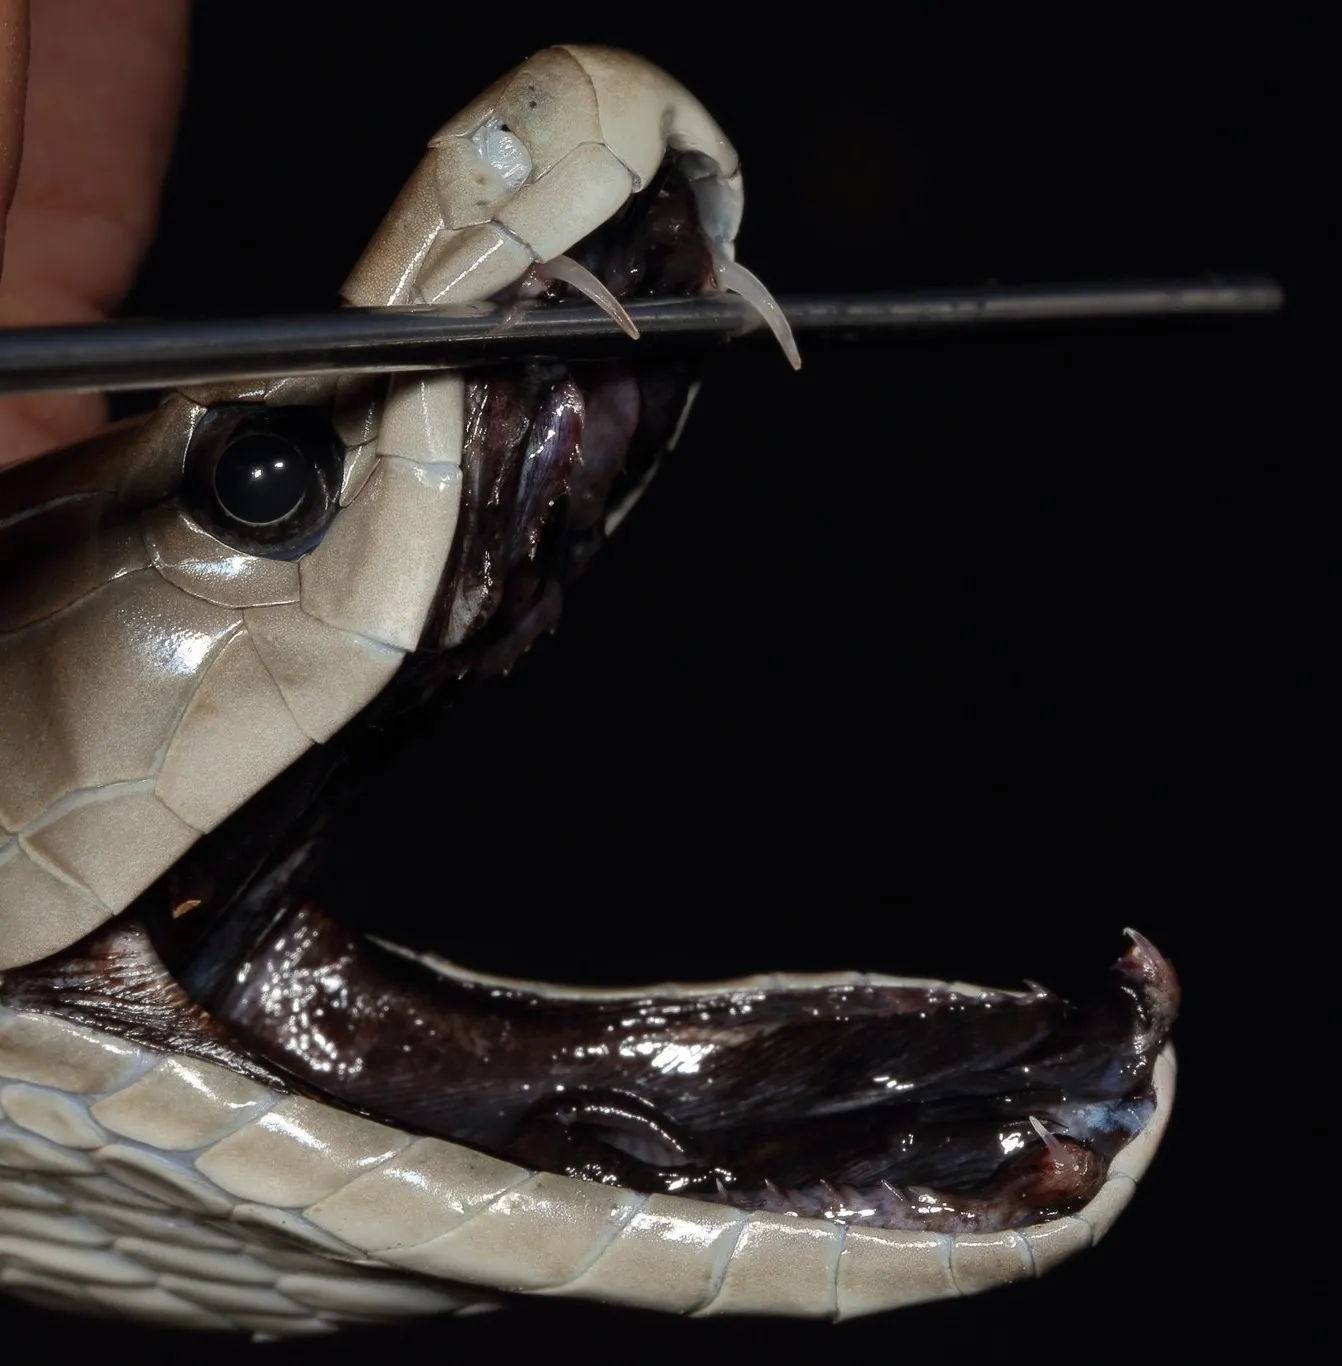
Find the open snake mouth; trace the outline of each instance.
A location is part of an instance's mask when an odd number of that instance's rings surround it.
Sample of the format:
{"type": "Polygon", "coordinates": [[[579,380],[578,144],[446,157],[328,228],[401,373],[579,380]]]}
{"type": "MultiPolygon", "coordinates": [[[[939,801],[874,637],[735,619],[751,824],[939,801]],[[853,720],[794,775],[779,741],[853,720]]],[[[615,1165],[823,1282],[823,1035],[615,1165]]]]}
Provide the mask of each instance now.
{"type": "MultiPolygon", "coordinates": [[[[378,700],[328,745],[319,746],[196,846],[120,919],[67,952],[5,976],[7,1000],[203,1058],[412,1132],[453,1140],[526,1166],[619,1187],[872,1227],[956,1233],[1017,1229],[1080,1209],[1098,1192],[1116,1155],[1153,1118],[1153,1071],[1174,1020],[1178,991],[1171,968],[1140,934],[1091,997],[1071,1003],[1039,987],[1020,992],[867,976],[760,978],[718,985],[612,991],[553,988],[474,975],[452,966],[430,931],[398,925],[386,907],[371,907],[363,924],[329,915],[324,855],[342,840],[341,801],[425,705],[469,677],[504,671],[556,617],[563,588],[585,565],[676,431],[694,382],[684,362],[648,354],[633,362],[566,367],[542,362],[472,379],[467,388],[462,505],[456,539],[420,647],[378,700]]],[[[674,157],[625,211],[573,249],[568,265],[527,280],[520,293],[562,295],[592,277],[616,299],[703,291],[727,270],[702,228],[693,161],[674,157]]]]}

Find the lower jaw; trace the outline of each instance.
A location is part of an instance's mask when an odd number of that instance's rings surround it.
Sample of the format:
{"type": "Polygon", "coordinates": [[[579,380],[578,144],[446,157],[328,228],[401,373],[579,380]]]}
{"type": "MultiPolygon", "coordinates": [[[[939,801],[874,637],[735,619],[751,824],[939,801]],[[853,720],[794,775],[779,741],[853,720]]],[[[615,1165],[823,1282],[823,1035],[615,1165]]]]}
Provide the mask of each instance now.
{"type": "MultiPolygon", "coordinates": [[[[62,1021],[81,1009],[71,961],[61,1010],[15,1000],[13,975],[0,976],[0,1075],[69,1093],[67,1113],[83,1110],[111,1129],[111,1145],[85,1156],[74,1152],[54,1175],[32,1170],[22,1154],[54,1149],[0,1117],[0,1207],[31,1204],[81,1212],[75,1228],[101,1225],[125,1239],[127,1270],[172,1271],[172,1293],[95,1285],[93,1299],[130,1315],[176,1311],[175,1326],[231,1327],[274,1335],[318,1331],[341,1318],[452,1311],[498,1303],[500,1288],[694,1315],[773,1314],[843,1320],[933,1300],[952,1299],[1041,1275],[1100,1240],[1123,1211],[1159,1142],[1173,1102],[1174,1060],[1166,1048],[1153,1067],[1154,1114],[1142,1132],[1115,1157],[1100,1193],[1075,1215],[1007,1233],[958,1236],[865,1229],[832,1220],[745,1214],[675,1197],[639,1195],[517,1168],[432,1139],[415,1139],[300,1094],[280,1080],[268,1088],[240,1080],[229,1068],[194,1063],[166,1040],[137,1044],[151,1026],[147,1015],[128,1030],[88,1016],[77,1029],[62,1021]],[[243,1287],[215,1285],[217,1259],[187,1249],[218,1244],[263,1287],[255,1304],[243,1287]],[[278,1276],[307,1304],[300,1282],[318,1292],[316,1320],[287,1305],[276,1318],[270,1286],[278,1276]]],[[[42,1304],[91,1308],[87,1285],[26,1275],[22,1236],[0,1251],[7,1292],[40,1283],[42,1304]]]]}
{"type": "MultiPolygon", "coordinates": [[[[1138,1006],[1118,1044],[1112,1039],[1068,1083],[968,1100],[924,1080],[921,1103],[836,1109],[833,1094],[780,1106],[758,1053],[734,1068],[730,1048],[697,1078],[665,1066],[706,1043],[690,1037],[696,1017],[762,1014],[795,1021],[777,1031],[773,1051],[784,1066],[802,1023],[819,1000],[847,1002],[817,1072],[873,1077],[852,1058],[883,1035],[894,1053],[918,1016],[909,993],[926,993],[944,1027],[975,1007],[984,1015],[1057,1008],[1055,999],[854,977],[755,979],[726,985],[623,993],[547,988],[461,974],[454,982],[404,956],[346,937],[347,952],[332,953],[339,927],[278,925],[281,947],[252,953],[244,971],[224,975],[233,986],[190,999],[135,921],[118,923],[58,958],[4,977],[0,995],[14,1009],[35,1008],[157,1047],[208,1058],[281,1090],[294,1090],[405,1130],[462,1142],[521,1165],[614,1186],[853,1226],[944,1234],[989,1233],[1028,1227],[1083,1210],[1114,1176],[1144,1165],[1163,1118],[1157,1082],[1176,989],[1167,965],[1140,939],[1119,963],[1118,995],[1138,1006]],[[624,1020],[625,1058],[662,1058],[661,1070],[601,1067],[599,1037],[613,1015],[624,1020]],[[918,1128],[918,1112],[939,1109],[960,1124],[918,1128]],[[418,1031],[423,1045],[406,1053],[406,1028],[418,1031]],[[305,951],[321,957],[317,972],[302,962],[305,951]],[[540,1020],[545,1029],[516,1028],[519,1019],[540,1020]],[[339,1000],[363,1005],[341,1016],[339,1000]]],[[[1056,1035],[1054,1053],[1077,1041],[1077,1011],[1070,1008],[1072,1035],[1056,1035]]],[[[981,1065],[959,1089],[971,1094],[993,1068],[981,1065]]],[[[1091,1018],[1113,1031],[1113,1002],[1091,1018]]]]}

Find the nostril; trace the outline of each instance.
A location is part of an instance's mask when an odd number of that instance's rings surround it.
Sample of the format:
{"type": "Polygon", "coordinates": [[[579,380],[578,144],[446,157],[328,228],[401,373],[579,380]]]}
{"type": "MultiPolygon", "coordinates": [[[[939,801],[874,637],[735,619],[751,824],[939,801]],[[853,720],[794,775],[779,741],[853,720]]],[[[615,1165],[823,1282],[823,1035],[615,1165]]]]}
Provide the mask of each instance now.
{"type": "Polygon", "coordinates": [[[531,156],[523,141],[500,120],[492,119],[485,122],[469,139],[482,164],[502,188],[499,192],[514,192],[528,180],[534,168],[531,156]]]}

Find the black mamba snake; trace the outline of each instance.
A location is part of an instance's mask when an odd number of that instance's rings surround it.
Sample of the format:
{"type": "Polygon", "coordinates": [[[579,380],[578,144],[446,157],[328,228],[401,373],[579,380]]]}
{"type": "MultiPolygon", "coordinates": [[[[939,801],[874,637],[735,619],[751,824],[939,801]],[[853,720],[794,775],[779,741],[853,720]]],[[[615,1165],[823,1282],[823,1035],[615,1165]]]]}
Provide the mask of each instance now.
{"type": "MultiPolygon", "coordinates": [[[[683,363],[654,356],[638,365],[536,366],[468,381],[457,375],[272,382],[175,393],[145,422],[17,468],[0,480],[0,753],[0,1285],[40,1301],[278,1336],[341,1320],[471,1307],[508,1291],[559,1293],[689,1313],[764,1312],[846,1317],[1036,1275],[1106,1231],[1151,1158],[1172,1103],[1173,973],[1139,935],[1094,1001],[871,976],[757,978],[719,985],[603,993],[486,978],[444,964],[430,942],[399,946],[386,922],[343,928],[322,911],[322,872],[346,794],[426,703],[451,696],[459,681],[504,671],[556,617],[562,593],[641,491],[679,428],[695,379],[683,363]]],[[[343,289],[353,304],[453,303],[586,293],[622,315],[619,299],[730,287],[752,297],[795,353],[766,291],[732,257],[742,200],[736,153],[700,105],[665,74],[622,52],[556,47],[503,78],[441,130],[343,289]]]]}

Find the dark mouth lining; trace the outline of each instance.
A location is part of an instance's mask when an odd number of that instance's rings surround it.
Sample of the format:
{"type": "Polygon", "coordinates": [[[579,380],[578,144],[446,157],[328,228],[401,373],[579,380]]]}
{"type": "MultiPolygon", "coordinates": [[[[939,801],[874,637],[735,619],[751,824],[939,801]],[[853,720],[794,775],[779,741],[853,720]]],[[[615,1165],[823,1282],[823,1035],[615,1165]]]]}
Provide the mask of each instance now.
{"type": "MultiPolygon", "coordinates": [[[[1151,1071],[1172,1021],[1178,991],[1171,969],[1139,934],[1093,999],[1073,1006],[1040,988],[1019,994],[937,986],[854,981],[570,995],[445,973],[352,935],[304,900],[295,898],[247,953],[186,983],[192,995],[246,1047],[343,1103],[400,1126],[462,1142],[528,1166],[643,1191],[674,1193],[750,1208],[941,1232],[993,1231],[1036,1223],[1078,1208],[1099,1190],[1110,1160],[1152,1116],[1151,1071]]],[[[220,962],[205,948],[200,962],[220,962]]]]}
{"type": "Polygon", "coordinates": [[[1072,1004],[1038,987],[1019,993],[893,979],[799,978],[623,992],[541,987],[464,974],[348,932],[299,895],[281,895],[251,935],[225,920],[167,968],[155,948],[163,930],[132,914],[64,954],[4,976],[7,1003],[53,1013],[155,1046],[220,1062],[282,1090],[296,1090],[400,1128],[466,1144],[529,1167],[616,1186],[864,1226],[956,1234],[1021,1228],[1075,1212],[1099,1191],[1113,1158],[1153,1118],[1153,1067],[1169,1035],[1179,996],[1173,970],[1139,934],[1092,997],[1072,1004]]]}

